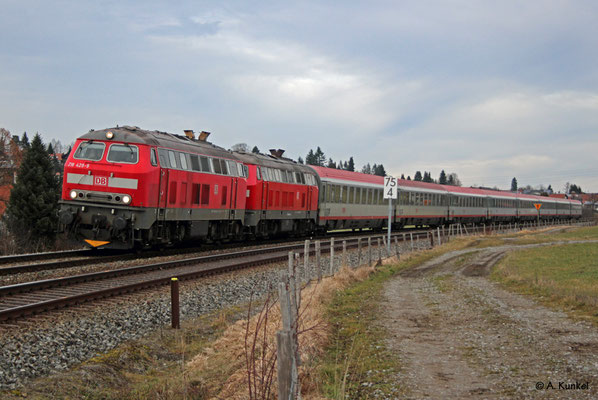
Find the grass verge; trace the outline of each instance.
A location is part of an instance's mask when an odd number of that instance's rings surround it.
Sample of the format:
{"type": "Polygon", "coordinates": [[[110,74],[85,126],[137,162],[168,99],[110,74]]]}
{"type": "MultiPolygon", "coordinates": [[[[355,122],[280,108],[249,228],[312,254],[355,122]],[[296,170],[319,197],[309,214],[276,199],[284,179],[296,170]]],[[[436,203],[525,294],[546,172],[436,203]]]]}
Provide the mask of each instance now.
{"type": "MultiPolygon", "coordinates": [[[[570,312],[575,316],[587,319],[598,325],[598,313],[596,312],[598,304],[598,243],[573,243],[537,248],[520,250],[506,256],[492,271],[491,278],[516,292],[535,296],[546,305],[570,312]]],[[[577,238],[583,235],[591,236],[598,233],[598,229],[594,227],[588,229],[580,229],[581,232],[570,232],[567,236],[577,238]]]]}

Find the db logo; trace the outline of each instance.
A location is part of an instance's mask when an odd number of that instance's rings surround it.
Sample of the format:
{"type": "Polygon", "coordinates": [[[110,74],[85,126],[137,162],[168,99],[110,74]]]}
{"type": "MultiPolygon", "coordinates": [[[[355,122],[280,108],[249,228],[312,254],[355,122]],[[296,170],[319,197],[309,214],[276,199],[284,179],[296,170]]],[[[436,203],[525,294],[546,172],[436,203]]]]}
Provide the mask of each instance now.
{"type": "Polygon", "coordinates": [[[108,178],[107,177],[103,177],[95,176],[94,179],[94,185],[105,186],[107,186],[108,180],[108,178]]]}

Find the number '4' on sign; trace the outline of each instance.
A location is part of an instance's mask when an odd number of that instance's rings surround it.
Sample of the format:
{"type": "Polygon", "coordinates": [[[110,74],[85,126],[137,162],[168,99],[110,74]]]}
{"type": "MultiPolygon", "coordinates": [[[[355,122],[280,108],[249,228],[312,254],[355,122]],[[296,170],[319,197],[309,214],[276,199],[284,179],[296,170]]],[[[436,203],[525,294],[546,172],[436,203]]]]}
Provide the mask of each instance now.
{"type": "Polygon", "coordinates": [[[384,179],[384,199],[397,199],[398,189],[397,180],[395,177],[389,176],[385,176],[384,179]]]}

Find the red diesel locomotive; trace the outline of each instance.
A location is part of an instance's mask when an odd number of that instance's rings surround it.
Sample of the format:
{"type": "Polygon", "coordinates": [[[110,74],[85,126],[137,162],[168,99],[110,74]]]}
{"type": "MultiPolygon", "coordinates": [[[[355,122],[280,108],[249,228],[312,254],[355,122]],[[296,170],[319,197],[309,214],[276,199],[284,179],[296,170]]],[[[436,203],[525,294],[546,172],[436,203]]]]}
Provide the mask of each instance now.
{"type": "Polygon", "coordinates": [[[271,156],[231,152],[205,141],[210,133],[202,132],[197,140],[192,131],[185,131],[185,136],[125,126],[89,132],[78,139],[65,165],[60,215],[61,226],[93,247],[116,248],[130,248],[156,244],[167,244],[190,239],[205,241],[242,239],[248,235],[264,237],[282,232],[306,233],[314,229],[317,220],[318,194],[318,180],[314,170],[282,157],[282,150],[271,156]]]}

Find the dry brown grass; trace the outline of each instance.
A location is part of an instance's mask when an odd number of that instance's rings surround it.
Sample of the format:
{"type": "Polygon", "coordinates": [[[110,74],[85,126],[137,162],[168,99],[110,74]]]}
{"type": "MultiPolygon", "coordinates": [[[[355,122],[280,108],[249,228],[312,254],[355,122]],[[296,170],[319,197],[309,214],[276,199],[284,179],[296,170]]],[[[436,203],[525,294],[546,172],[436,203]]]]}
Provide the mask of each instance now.
{"type": "MultiPolygon", "coordinates": [[[[208,394],[207,399],[249,399],[248,372],[246,357],[246,343],[247,331],[252,336],[263,322],[264,318],[260,313],[247,320],[240,321],[229,327],[219,339],[198,355],[186,365],[185,372],[191,381],[201,381],[208,394]]],[[[374,268],[363,267],[358,269],[344,268],[333,277],[324,279],[319,283],[312,281],[311,285],[302,289],[298,333],[301,364],[299,371],[302,399],[318,399],[318,383],[315,360],[322,352],[328,339],[329,329],[324,318],[326,305],[332,298],[336,292],[345,288],[355,282],[364,280],[373,272],[374,268]]],[[[255,341],[255,362],[262,363],[264,352],[276,352],[275,334],[281,327],[280,305],[277,303],[269,309],[265,327],[266,339],[255,341]]],[[[271,392],[275,398],[277,391],[276,378],[273,380],[271,392]]],[[[262,365],[257,365],[256,371],[268,370],[262,365]]]]}

